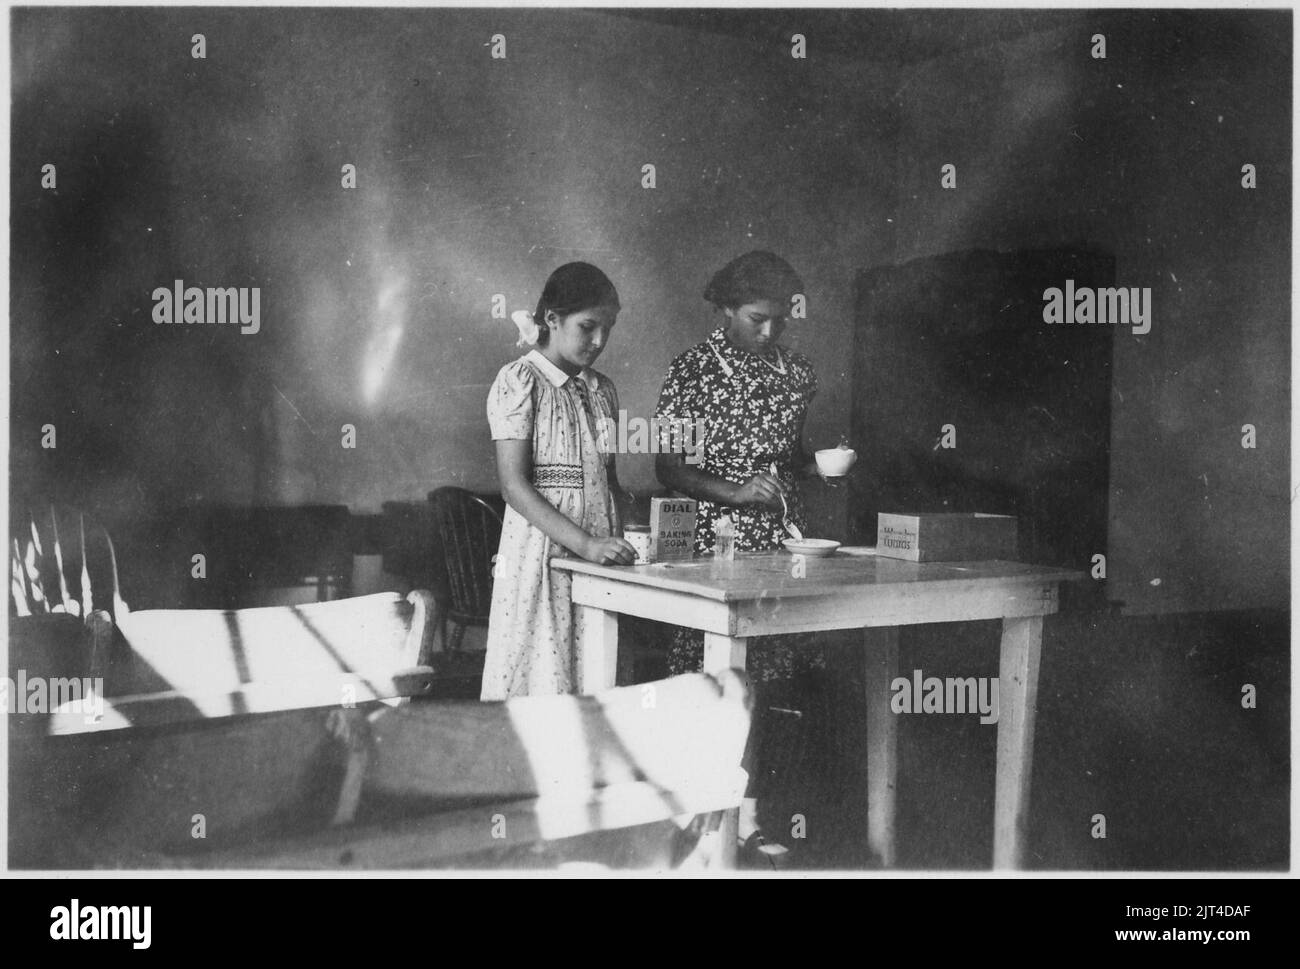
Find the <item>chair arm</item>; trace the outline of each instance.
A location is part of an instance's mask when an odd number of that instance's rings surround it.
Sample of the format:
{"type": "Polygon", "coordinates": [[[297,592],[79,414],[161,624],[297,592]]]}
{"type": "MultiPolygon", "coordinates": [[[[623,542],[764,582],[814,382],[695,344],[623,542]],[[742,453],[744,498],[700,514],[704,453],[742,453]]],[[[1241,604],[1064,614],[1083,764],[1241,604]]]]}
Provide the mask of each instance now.
{"type": "Polygon", "coordinates": [[[414,606],[404,654],[407,660],[412,665],[426,667],[431,666],[435,637],[436,615],[436,603],[433,594],[429,590],[417,589],[411,591],[405,599],[414,606]]]}

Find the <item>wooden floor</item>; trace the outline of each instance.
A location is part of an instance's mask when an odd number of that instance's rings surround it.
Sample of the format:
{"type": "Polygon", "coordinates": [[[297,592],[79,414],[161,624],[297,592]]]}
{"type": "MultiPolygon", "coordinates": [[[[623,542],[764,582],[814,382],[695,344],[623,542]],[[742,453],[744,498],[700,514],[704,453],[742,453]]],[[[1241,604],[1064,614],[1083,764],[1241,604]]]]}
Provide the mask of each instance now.
{"type": "MultiPolygon", "coordinates": [[[[1041,870],[1282,870],[1289,859],[1289,616],[1274,612],[1119,618],[1092,613],[1050,618],[1045,632],[1026,866],[1041,870]],[[1253,683],[1260,701],[1254,710],[1242,709],[1241,686],[1253,683]],[[1106,838],[1093,838],[1097,814],[1107,817],[1106,838]]],[[[788,840],[795,870],[868,870],[876,865],[862,848],[866,826],[865,729],[860,666],[852,649],[852,635],[834,634],[841,643],[827,676],[803,685],[802,717],[779,715],[764,761],[771,774],[771,795],[762,803],[761,822],[769,832],[789,832],[793,816],[804,815],[806,838],[788,840]]],[[[905,869],[987,870],[990,865],[996,729],[968,716],[904,715],[899,741],[898,866],[905,869]]],[[[902,632],[900,668],[944,675],[995,675],[997,663],[996,623],[967,623],[924,626],[902,632]]],[[[650,653],[643,656],[638,678],[662,675],[650,653]]]]}
{"type": "MultiPolygon", "coordinates": [[[[1280,613],[1233,613],[1122,619],[1094,614],[1053,616],[1045,631],[1026,861],[1031,869],[1074,871],[1165,870],[1281,870],[1289,855],[1289,617],[1280,613]],[[1240,701],[1242,683],[1255,685],[1259,705],[1243,710],[1240,701]],[[1106,816],[1106,838],[1093,837],[1095,815],[1106,816]]],[[[767,789],[760,814],[764,829],[782,838],[801,817],[804,838],[783,838],[793,848],[790,870],[869,870],[878,866],[865,851],[866,753],[861,662],[852,633],[828,634],[830,668],[778,700],[781,708],[800,712],[773,714],[762,759],[767,789]]],[[[987,870],[990,863],[996,729],[965,716],[904,714],[899,738],[898,867],[913,870],[987,870]]],[[[631,839],[601,835],[459,859],[457,867],[579,870],[603,865],[645,870],[665,867],[672,832],[663,826],[631,839]]],[[[993,676],[997,661],[996,623],[927,625],[902,632],[899,670],[923,669],[927,675],[993,676]]],[[[484,654],[467,651],[439,659],[438,696],[477,699],[484,654]]],[[[663,655],[643,640],[637,652],[637,681],[656,680],[667,673],[663,655]]]]}
{"type": "MultiPolygon", "coordinates": [[[[1061,616],[1045,636],[1026,866],[1041,870],[1284,870],[1289,858],[1289,636],[1284,617],[1243,614],[1093,620],[1061,616]],[[1251,682],[1266,699],[1253,711],[1241,707],[1241,684],[1251,682]],[[1107,817],[1106,838],[1092,837],[1098,813],[1107,817]]],[[[995,729],[962,716],[910,715],[899,725],[898,866],[907,869],[984,870],[991,865],[995,729]]],[[[838,668],[839,681],[819,684],[839,710],[832,725],[815,718],[792,731],[791,751],[775,765],[774,793],[762,810],[764,827],[776,831],[797,812],[807,817],[807,839],[796,841],[792,867],[806,869],[868,869],[874,864],[860,849],[865,823],[865,748],[852,664],[838,668]]],[[[901,667],[946,675],[988,675],[996,669],[996,632],[982,624],[920,627],[902,638],[901,667]]]]}

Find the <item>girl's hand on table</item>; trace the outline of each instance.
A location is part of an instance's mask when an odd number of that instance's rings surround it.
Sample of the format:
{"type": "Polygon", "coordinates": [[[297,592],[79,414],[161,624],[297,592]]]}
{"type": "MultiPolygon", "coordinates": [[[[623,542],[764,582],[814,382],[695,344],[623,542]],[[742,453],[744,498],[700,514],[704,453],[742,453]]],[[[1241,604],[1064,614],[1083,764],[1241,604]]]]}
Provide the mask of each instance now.
{"type": "Polygon", "coordinates": [[[600,565],[632,565],[636,558],[636,549],[624,539],[615,537],[597,538],[589,538],[585,546],[579,553],[583,559],[600,565]]]}
{"type": "Polygon", "coordinates": [[[734,505],[756,505],[776,511],[782,510],[781,498],[785,490],[780,480],[775,476],[764,471],[753,476],[736,490],[734,505]]]}

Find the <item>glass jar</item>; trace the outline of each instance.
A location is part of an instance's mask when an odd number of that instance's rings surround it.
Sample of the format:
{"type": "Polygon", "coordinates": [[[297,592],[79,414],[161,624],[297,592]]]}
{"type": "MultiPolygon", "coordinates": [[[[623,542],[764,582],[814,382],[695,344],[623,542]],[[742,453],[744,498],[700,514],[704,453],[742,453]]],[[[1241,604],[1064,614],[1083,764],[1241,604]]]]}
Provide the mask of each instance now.
{"type": "Polygon", "coordinates": [[[648,525],[625,525],[623,531],[623,538],[635,548],[637,557],[634,564],[640,565],[649,563],[650,541],[650,531],[648,525]]]}

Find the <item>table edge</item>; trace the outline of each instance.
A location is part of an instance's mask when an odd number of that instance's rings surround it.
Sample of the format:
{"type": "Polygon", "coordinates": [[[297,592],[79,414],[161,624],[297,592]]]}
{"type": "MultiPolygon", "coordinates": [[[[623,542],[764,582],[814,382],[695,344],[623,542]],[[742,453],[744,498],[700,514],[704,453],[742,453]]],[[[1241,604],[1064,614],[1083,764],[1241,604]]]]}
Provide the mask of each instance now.
{"type": "MultiPolygon", "coordinates": [[[[549,563],[571,573],[666,592],[690,594],[705,600],[725,603],[749,601],[763,597],[767,593],[739,594],[734,590],[703,587],[673,576],[635,571],[647,566],[604,566],[578,559],[554,558],[549,563]]],[[[955,576],[923,580],[917,584],[941,586],[954,582],[984,581],[1034,585],[1047,582],[1056,583],[1085,580],[1088,574],[1082,570],[1048,566],[1036,566],[1026,563],[1000,559],[964,562],[918,563],[922,565],[985,565],[997,563],[1033,568],[1039,571],[1016,575],[990,576],[955,576]]],[[[819,593],[810,587],[808,591],[791,592],[792,597],[812,597],[819,593]]],[[[900,585],[908,583],[881,583],[881,585],[900,585]]],[[[844,585],[826,589],[828,593],[844,585]]]]}

